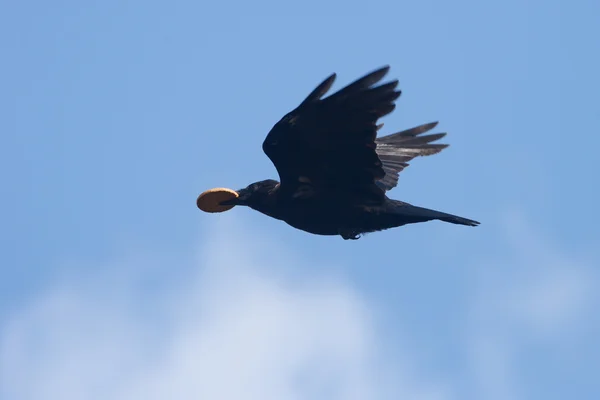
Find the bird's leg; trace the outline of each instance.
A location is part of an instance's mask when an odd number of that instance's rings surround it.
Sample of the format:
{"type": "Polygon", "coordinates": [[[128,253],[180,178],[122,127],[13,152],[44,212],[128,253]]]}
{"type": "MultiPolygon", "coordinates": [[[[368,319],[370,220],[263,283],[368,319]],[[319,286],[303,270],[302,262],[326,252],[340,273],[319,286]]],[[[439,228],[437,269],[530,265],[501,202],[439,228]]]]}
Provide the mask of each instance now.
{"type": "Polygon", "coordinates": [[[356,240],[360,238],[360,233],[355,231],[349,231],[339,230],[339,234],[341,235],[344,240],[356,240]]]}

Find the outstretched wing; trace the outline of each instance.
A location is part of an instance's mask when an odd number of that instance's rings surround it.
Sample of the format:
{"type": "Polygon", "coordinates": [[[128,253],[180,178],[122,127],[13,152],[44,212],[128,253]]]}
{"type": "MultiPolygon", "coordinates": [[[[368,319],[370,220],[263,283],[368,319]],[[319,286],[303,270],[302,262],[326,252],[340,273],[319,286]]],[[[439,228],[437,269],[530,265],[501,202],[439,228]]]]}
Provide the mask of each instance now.
{"type": "Polygon", "coordinates": [[[376,144],[376,152],[383,165],[385,176],[377,181],[377,185],[384,190],[389,190],[396,186],[398,182],[399,174],[408,164],[414,157],[432,155],[438,153],[448,146],[447,144],[434,144],[430,143],[445,137],[446,133],[440,133],[421,136],[424,133],[429,131],[437,126],[438,122],[432,122],[386,136],[380,137],[375,140],[376,144]]]}
{"type": "Polygon", "coordinates": [[[281,182],[281,190],[294,192],[300,185],[309,185],[322,191],[333,190],[344,192],[362,192],[384,197],[384,190],[375,183],[386,176],[384,166],[376,151],[377,120],[393,111],[395,107],[394,101],[400,96],[400,91],[395,90],[398,80],[375,86],[388,72],[390,66],[386,66],[366,75],[326,98],[322,98],[334,82],[335,74],[331,75],[315,88],[299,106],[281,119],[270,131],[263,143],[263,150],[277,168],[281,182]]]}

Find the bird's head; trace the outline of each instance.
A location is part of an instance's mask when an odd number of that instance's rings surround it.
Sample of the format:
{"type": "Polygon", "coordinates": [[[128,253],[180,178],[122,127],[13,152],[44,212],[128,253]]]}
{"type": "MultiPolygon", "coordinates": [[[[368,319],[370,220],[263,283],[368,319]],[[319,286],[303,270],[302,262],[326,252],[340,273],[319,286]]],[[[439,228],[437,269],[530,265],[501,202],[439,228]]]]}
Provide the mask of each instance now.
{"type": "Polygon", "coordinates": [[[266,180],[257,182],[251,184],[245,188],[234,191],[230,189],[225,189],[219,188],[209,190],[203,193],[198,197],[197,204],[198,208],[206,212],[221,212],[226,211],[236,206],[248,206],[258,211],[265,212],[265,208],[269,206],[273,191],[280,182],[273,180],[266,180]]]}
{"type": "Polygon", "coordinates": [[[278,184],[278,182],[274,180],[265,180],[263,181],[255,182],[244,188],[237,191],[238,197],[230,199],[220,203],[222,205],[240,205],[252,207],[265,203],[265,200],[269,198],[273,190],[278,184]]]}

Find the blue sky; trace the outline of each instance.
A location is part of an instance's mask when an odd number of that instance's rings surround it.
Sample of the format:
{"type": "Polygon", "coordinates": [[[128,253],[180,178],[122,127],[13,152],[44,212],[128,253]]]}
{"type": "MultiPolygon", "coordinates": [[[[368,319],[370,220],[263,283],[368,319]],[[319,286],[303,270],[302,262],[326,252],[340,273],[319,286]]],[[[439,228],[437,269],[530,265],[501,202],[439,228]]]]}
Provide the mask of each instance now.
{"type": "Polygon", "coordinates": [[[0,8],[0,83],[1,177],[3,181],[0,282],[0,398],[43,399],[152,398],[177,387],[178,398],[274,398],[348,399],[361,398],[468,399],[597,399],[600,393],[597,375],[600,353],[599,283],[600,244],[596,156],[600,124],[597,95],[600,91],[599,3],[592,1],[476,1],[247,3],[129,1],[4,2],[0,8]],[[384,64],[391,64],[390,79],[398,78],[402,92],[396,111],[385,119],[384,134],[438,119],[450,147],[438,155],[413,161],[389,196],[483,222],[477,229],[433,222],[373,234],[356,241],[310,235],[244,208],[220,215],[205,215],[194,207],[198,193],[213,186],[242,187],[254,181],[278,176],[260,146],[270,127],[333,71],[339,74],[333,90],[384,64]]]}

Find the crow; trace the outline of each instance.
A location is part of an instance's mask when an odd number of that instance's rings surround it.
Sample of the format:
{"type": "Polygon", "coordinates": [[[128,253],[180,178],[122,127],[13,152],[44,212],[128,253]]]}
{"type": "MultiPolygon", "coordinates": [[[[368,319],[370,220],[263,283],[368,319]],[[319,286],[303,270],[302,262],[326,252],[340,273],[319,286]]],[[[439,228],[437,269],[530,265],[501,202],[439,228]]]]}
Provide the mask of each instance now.
{"type": "Polygon", "coordinates": [[[437,154],[449,145],[431,143],[445,136],[445,133],[422,135],[437,126],[437,121],[381,137],[376,136],[383,124],[378,124],[378,120],[395,110],[395,101],[402,92],[397,90],[398,80],[377,85],[389,71],[390,66],[384,66],[366,75],[327,97],[322,98],[330,89],[336,77],[334,72],[320,84],[295,108],[274,125],[264,140],[262,148],[277,170],[280,181],[270,179],[253,183],[219,203],[220,211],[236,206],[247,206],[270,217],[283,221],[293,227],[312,234],[323,235],[339,235],[345,240],[355,240],[365,234],[410,224],[436,220],[468,226],[478,226],[479,222],[450,214],[416,206],[386,197],[386,192],[397,186],[399,174],[414,157],[437,154]]]}

